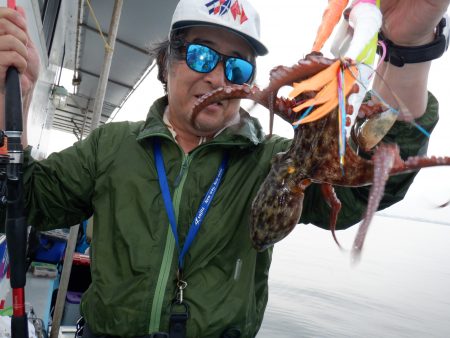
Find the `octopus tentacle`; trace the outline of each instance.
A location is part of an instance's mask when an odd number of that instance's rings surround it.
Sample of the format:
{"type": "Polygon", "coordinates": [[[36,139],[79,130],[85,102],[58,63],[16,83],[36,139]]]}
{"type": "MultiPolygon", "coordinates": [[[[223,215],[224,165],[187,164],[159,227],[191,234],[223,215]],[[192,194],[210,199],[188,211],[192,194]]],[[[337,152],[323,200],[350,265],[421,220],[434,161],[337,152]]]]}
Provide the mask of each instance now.
{"type": "Polygon", "coordinates": [[[324,58],[321,53],[310,53],[303,59],[299,60],[297,64],[289,67],[285,66],[278,66],[273,68],[270,72],[269,84],[263,91],[263,95],[267,93],[273,92],[277,93],[279,89],[285,86],[292,86],[293,83],[303,81],[332,65],[336,60],[324,58]]]}
{"type": "Polygon", "coordinates": [[[389,177],[390,171],[394,165],[395,161],[400,158],[398,147],[394,145],[382,145],[377,150],[373,157],[374,167],[374,173],[373,184],[370,191],[367,209],[363,221],[359,227],[352,249],[352,256],[354,263],[360,258],[361,252],[369,226],[383,196],[385,188],[385,184],[389,177]]]}
{"type": "Polygon", "coordinates": [[[330,220],[329,227],[332,233],[333,238],[338,247],[342,250],[342,247],[337,238],[335,230],[336,230],[336,226],[338,215],[340,211],[342,205],[336,194],[332,185],[328,184],[321,184],[321,190],[324,197],[331,209],[330,220]]]}
{"type": "Polygon", "coordinates": [[[423,168],[430,167],[439,166],[450,165],[450,157],[438,157],[434,156],[430,157],[426,157],[414,156],[415,157],[410,157],[404,161],[398,163],[390,170],[390,175],[400,174],[418,170],[423,168]]]}
{"type": "Polygon", "coordinates": [[[242,85],[231,85],[224,87],[218,88],[202,96],[195,104],[192,110],[191,121],[193,123],[201,110],[213,103],[219,102],[223,100],[232,99],[250,99],[268,109],[276,112],[280,117],[292,123],[294,120],[290,115],[291,110],[296,104],[296,102],[292,100],[284,98],[276,98],[274,94],[270,94],[262,91],[256,86],[242,85]]]}

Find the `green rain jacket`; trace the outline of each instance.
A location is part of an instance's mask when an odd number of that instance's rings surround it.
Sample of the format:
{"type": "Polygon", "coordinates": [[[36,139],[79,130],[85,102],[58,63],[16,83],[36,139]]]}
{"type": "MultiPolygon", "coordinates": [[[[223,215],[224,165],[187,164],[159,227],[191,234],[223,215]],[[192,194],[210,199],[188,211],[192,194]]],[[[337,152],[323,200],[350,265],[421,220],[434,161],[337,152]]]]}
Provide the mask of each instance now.
{"type": "MultiPolygon", "coordinates": [[[[272,157],[289,146],[290,141],[279,137],[265,138],[258,121],[241,110],[241,123],[227,128],[214,139],[199,146],[187,155],[179,147],[161,119],[167,100],[165,96],[154,103],[145,122],[127,122],[111,123],[98,128],[86,139],[65,150],[39,162],[33,160],[28,151],[25,156],[24,175],[29,222],[41,230],[71,226],[94,215],[93,238],[91,248],[92,283],[82,299],[81,310],[93,332],[117,336],[135,336],[160,331],[168,332],[171,303],[176,293],[176,277],[178,253],[170,227],[158,181],[152,147],[153,140],[157,137],[161,139],[163,156],[178,226],[179,241],[182,245],[203,196],[211,185],[225,152],[229,155],[228,168],[201,227],[185,259],[184,278],[188,284],[183,294],[190,310],[190,317],[187,322],[187,337],[219,337],[224,330],[231,328],[240,329],[242,338],[255,336],[261,324],[268,297],[268,276],[272,249],[258,253],[252,247],[249,237],[249,216],[251,203],[260,185],[269,171],[272,157]]],[[[365,209],[368,192],[368,187],[353,189],[335,189],[343,205],[337,228],[345,228],[359,221],[365,209]]],[[[301,223],[313,223],[324,228],[328,227],[329,208],[320,195],[318,186],[312,184],[306,192],[301,223]]],[[[411,125],[397,122],[386,139],[394,134],[404,156],[426,152],[427,139],[411,125]]],[[[402,199],[415,175],[393,177],[381,206],[385,207],[402,199]]],[[[437,121],[437,101],[430,95],[427,113],[417,122],[430,131],[437,121]]]]}

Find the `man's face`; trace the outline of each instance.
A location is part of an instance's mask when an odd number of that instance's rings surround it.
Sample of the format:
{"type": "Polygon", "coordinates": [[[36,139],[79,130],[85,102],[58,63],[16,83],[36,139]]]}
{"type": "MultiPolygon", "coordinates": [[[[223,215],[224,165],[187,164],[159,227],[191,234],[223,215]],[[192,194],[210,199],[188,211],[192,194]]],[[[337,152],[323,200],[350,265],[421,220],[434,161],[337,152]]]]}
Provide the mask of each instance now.
{"type": "MultiPolygon", "coordinates": [[[[223,128],[238,115],[240,100],[225,100],[208,106],[199,113],[192,126],[191,119],[191,111],[197,99],[206,93],[218,88],[232,84],[225,78],[223,62],[219,63],[211,73],[198,73],[188,67],[184,59],[172,61],[169,66],[167,84],[169,104],[169,120],[176,130],[181,130],[197,136],[211,136],[223,128]]],[[[252,61],[252,49],[244,39],[237,35],[224,29],[212,27],[194,27],[189,29],[185,38],[187,42],[197,42],[212,48],[222,54],[229,56],[236,56],[252,61]]]]}

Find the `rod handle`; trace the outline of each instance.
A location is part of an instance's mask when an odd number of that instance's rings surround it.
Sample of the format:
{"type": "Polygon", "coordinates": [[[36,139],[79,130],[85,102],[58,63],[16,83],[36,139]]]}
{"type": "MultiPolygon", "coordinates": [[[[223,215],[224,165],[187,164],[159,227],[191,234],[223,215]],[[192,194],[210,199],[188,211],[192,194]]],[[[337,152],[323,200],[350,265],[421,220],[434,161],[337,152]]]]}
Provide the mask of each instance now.
{"type": "Polygon", "coordinates": [[[22,316],[12,316],[11,321],[11,333],[12,333],[11,337],[14,338],[27,338],[29,337],[28,332],[28,322],[26,314],[22,316]]]}
{"type": "Polygon", "coordinates": [[[22,217],[18,218],[6,219],[6,234],[8,253],[10,264],[10,283],[12,288],[21,288],[25,287],[26,281],[26,256],[27,234],[27,228],[26,217],[22,217]]]}
{"type": "Polygon", "coordinates": [[[23,131],[22,118],[22,102],[21,89],[19,75],[18,70],[14,67],[9,67],[6,74],[5,87],[5,131],[12,131],[21,132],[23,131]]]}

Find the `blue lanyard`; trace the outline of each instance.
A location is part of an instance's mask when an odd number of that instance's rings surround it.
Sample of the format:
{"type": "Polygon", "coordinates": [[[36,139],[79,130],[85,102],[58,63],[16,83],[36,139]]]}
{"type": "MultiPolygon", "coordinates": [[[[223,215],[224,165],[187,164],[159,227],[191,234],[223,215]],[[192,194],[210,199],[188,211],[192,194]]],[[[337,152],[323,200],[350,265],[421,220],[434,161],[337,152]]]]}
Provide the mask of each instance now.
{"type": "MultiPolygon", "coordinates": [[[[216,176],[210,187],[205,195],[195,216],[192,222],[182,250],[179,254],[178,263],[180,271],[183,268],[185,256],[192,244],[197,234],[220,184],[226,169],[228,160],[225,155],[216,176]]],[[[171,227],[172,232],[179,250],[180,248],[177,230],[177,225],[171,197],[168,185],[160,143],[159,139],[155,139],[153,146],[160,188],[162,193],[165,206],[171,227]]]]}

